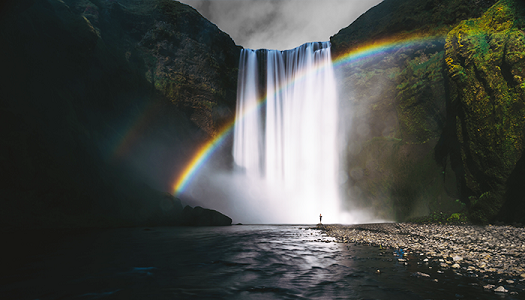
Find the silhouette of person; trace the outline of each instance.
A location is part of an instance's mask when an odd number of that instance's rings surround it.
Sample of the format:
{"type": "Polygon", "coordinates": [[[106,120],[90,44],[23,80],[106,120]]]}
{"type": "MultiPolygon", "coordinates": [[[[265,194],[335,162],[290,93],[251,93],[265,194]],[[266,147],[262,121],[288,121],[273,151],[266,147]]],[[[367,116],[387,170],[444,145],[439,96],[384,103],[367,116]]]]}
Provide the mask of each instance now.
{"type": "Polygon", "coordinates": [[[320,217],[320,222],[321,224],[322,217],[321,213],[319,217],[320,217]]]}

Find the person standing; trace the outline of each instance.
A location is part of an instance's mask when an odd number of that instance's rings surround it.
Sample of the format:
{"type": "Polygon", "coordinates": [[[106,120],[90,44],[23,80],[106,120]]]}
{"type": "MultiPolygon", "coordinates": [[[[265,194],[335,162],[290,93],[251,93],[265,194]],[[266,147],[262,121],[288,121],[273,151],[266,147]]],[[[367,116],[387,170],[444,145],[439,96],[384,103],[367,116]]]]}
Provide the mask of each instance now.
{"type": "Polygon", "coordinates": [[[321,222],[322,218],[322,215],[320,213],[319,217],[320,219],[320,223],[323,223],[321,222]]]}

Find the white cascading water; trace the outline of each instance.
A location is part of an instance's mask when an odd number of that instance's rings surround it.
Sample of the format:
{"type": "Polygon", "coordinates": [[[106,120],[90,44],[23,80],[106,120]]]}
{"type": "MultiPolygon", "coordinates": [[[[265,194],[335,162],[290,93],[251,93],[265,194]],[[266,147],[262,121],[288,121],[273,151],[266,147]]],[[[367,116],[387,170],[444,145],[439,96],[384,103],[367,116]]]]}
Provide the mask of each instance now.
{"type": "Polygon", "coordinates": [[[330,42],[308,43],[294,49],[285,51],[244,49],[241,53],[239,69],[236,121],[234,135],[233,157],[236,165],[252,184],[262,185],[248,201],[258,202],[262,214],[261,219],[270,223],[313,223],[322,212],[323,222],[334,223],[339,221],[340,204],[338,192],[338,172],[339,150],[337,141],[338,119],[336,86],[331,58],[330,42]]]}

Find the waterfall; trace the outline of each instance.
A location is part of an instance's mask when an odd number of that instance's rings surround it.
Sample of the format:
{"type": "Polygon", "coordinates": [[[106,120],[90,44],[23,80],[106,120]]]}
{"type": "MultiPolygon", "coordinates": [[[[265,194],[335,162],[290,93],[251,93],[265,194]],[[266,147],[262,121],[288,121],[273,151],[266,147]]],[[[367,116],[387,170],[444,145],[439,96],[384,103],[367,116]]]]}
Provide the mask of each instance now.
{"type": "Polygon", "coordinates": [[[267,193],[264,199],[252,199],[246,201],[264,201],[265,212],[272,215],[272,207],[285,211],[282,218],[271,220],[281,223],[312,223],[318,219],[319,213],[323,213],[323,221],[330,223],[338,222],[339,209],[338,172],[339,148],[337,142],[338,110],[336,89],[329,42],[308,43],[294,49],[285,51],[242,49],[239,68],[236,120],[234,131],[233,155],[236,168],[248,178],[264,186],[263,190],[267,193]]]}

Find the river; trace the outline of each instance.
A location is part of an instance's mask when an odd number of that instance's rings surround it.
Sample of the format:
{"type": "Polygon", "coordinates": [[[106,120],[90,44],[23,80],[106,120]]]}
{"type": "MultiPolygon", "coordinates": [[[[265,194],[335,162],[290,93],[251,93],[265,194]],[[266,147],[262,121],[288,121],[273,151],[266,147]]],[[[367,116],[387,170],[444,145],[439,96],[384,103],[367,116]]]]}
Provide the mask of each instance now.
{"type": "Polygon", "coordinates": [[[413,277],[415,272],[430,272],[414,262],[407,265],[398,262],[392,251],[370,246],[339,243],[306,225],[237,225],[226,227],[176,227],[126,228],[72,232],[41,232],[30,234],[4,234],[8,252],[4,257],[4,271],[1,275],[0,293],[2,299],[251,299],[498,299],[520,299],[521,295],[499,295],[487,292],[473,279],[455,276],[451,273],[430,273],[430,278],[413,277]]]}

